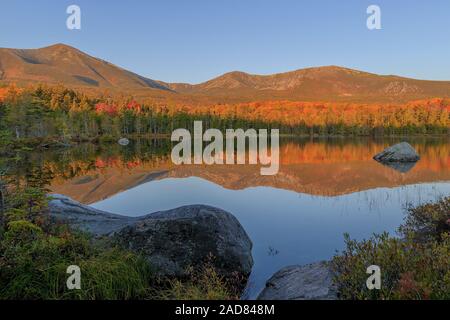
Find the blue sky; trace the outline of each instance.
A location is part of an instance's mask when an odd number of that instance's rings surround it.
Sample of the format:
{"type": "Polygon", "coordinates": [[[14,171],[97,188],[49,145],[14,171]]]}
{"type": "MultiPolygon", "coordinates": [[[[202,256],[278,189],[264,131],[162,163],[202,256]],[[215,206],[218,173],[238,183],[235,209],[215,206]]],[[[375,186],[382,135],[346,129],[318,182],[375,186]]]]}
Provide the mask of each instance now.
{"type": "Polygon", "coordinates": [[[269,0],[166,0],[162,1],[144,0],[113,1],[109,0],[1,0],[0,13],[0,47],[35,48],[57,43],[65,43],[130,70],[151,78],[165,81],[198,83],[230,71],[237,70],[259,74],[265,74],[288,71],[311,66],[338,65],[381,74],[395,74],[424,79],[450,80],[450,0],[369,0],[269,0]],[[66,8],[72,4],[80,5],[82,12],[82,30],[70,31],[66,28],[66,8]],[[366,26],[366,8],[372,4],[380,5],[382,14],[382,30],[369,31],[366,26]]]}

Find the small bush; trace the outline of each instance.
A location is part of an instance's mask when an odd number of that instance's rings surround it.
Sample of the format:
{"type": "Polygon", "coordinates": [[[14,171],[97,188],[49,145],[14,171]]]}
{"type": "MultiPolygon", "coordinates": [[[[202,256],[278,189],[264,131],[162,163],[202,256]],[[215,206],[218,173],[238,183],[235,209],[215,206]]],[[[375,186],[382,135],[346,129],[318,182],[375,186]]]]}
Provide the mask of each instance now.
{"type": "Polygon", "coordinates": [[[8,223],[8,230],[5,234],[5,239],[7,243],[11,246],[13,246],[20,243],[31,244],[42,236],[43,232],[41,228],[35,225],[28,221],[22,220],[14,221],[8,223]]]}
{"type": "Polygon", "coordinates": [[[346,250],[341,254],[335,257],[332,262],[332,267],[335,273],[335,281],[338,285],[339,295],[341,299],[425,299],[450,299],[450,237],[444,236],[444,241],[425,244],[419,243],[411,239],[403,240],[390,237],[386,234],[375,236],[368,240],[359,242],[346,237],[346,250]],[[381,269],[381,290],[368,290],[366,284],[367,277],[366,270],[369,265],[378,265],[381,269]]]}
{"type": "Polygon", "coordinates": [[[450,299],[450,236],[447,224],[449,216],[449,197],[434,204],[427,204],[414,208],[409,208],[405,223],[399,230],[403,238],[392,238],[387,233],[380,235],[375,235],[368,240],[360,241],[351,240],[349,236],[345,235],[346,248],[343,252],[333,258],[332,265],[340,299],[450,299]],[[365,272],[370,265],[378,265],[381,269],[381,290],[367,290],[366,281],[369,275],[365,272]]]}
{"type": "Polygon", "coordinates": [[[405,223],[399,229],[400,233],[405,236],[409,234],[413,235],[416,240],[425,241],[435,240],[440,241],[443,234],[450,233],[450,197],[447,197],[436,203],[429,203],[416,207],[408,208],[408,214],[405,223]]]}

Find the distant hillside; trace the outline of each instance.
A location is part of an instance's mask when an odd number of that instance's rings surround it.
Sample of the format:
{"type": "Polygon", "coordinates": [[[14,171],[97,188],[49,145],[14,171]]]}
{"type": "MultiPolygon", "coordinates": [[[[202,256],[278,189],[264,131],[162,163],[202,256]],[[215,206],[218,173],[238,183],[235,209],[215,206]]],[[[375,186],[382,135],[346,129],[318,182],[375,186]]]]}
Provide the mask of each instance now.
{"type": "Polygon", "coordinates": [[[95,58],[67,45],[59,44],[39,49],[0,49],[0,81],[23,83],[34,82],[61,83],[67,86],[118,90],[127,94],[132,94],[140,98],[157,98],[161,100],[168,99],[172,102],[223,102],[227,103],[269,100],[326,101],[345,101],[370,103],[379,102],[400,102],[437,97],[450,97],[450,81],[434,81],[418,80],[395,76],[383,76],[336,66],[310,68],[289,72],[270,75],[253,75],[242,72],[231,72],[197,85],[182,83],[169,83],[149,79],[116,66],[100,59],[95,58]]]}
{"type": "Polygon", "coordinates": [[[6,81],[29,82],[61,83],[67,86],[86,86],[102,88],[113,88],[134,89],[150,88],[164,90],[170,90],[158,82],[138,75],[107,62],[90,56],[72,47],[61,44],[51,46],[39,49],[0,49],[0,80],[6,81]]]}
{"type": "Polygon", "coordinates": [[[301,69],[296,71],[269,75],[253,75],[241,72],[234,72],[228,73],[206,82],[197,85],[175,84],[167,84],[165,85],[180,93],[197,94],[220,97],[240,98],[244,100],[278,100],[282,99],[295,100],[322,101],[326,100],[331,101],[363,101],[368,102],[391,101],[406,101],[418,99],[437,97],[450,97],[450,81],[430,81],[418,80],[395,76],[383,76],[336,66],[301,69]]]}

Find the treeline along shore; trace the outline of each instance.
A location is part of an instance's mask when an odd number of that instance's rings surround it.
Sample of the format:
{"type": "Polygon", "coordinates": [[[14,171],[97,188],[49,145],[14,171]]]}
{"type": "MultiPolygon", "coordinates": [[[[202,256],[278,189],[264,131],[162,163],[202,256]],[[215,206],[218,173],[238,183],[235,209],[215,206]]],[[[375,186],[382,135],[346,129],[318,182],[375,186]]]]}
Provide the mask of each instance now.
{"type": "Polygon", "coordinates": [[[88,93],[80,92],[61,86],[53,86],[37,85],[21,88],[14,85],[4,85],[0,90],[0,135],[5,141],[8,136],[10,141],[34,141],[38,143],[53,139],[63,143],[78,141],[106,141],[125,136],[168,136],[177,128],[191,129],[195,120],[203,121],[205,129],[214,128],[224,130],[228,128],[255,128],[280,129],[280,135],[321,136],[369,136],[404,135],[450,135],[450,101],[445,99],[436,99],[412,102],[400,105],[380,104],[332,103],[280,101],[271,101],[231,104],[216,104],[205,106],[200,105],[166,104],[149,100],[137,101],[131,96],[118,96],[114,98],[101,94],[95,97],[88,93]]]}

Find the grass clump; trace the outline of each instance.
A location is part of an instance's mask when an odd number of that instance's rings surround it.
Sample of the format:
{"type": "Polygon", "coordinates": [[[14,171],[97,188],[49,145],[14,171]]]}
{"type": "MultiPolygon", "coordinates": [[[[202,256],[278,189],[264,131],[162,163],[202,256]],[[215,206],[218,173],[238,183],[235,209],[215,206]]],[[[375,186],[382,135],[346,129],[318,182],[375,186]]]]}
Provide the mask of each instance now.
{"type": "Polygon", "coordinates": [[[0,233],[0,299],[141,299],[150,298],[149,289],[152,279],[152,270],[145,260],[135,254],[116,247],[94,242],[85,234],[71,231],[67,226],[54,224],[46,217],[46,198],[43,193],[34,188],[22,190],[14,189],[14,195],[8,198],[8,207],[2,214],[2,229],[0,233]],[[72,265],[78,265],[81,270],[82,290],[68,290],[66,284],[68,276],[67,268],[72,265]]]}
{"type": "Polygon", "coordinates": [[[223,276],[219,275],[212,263],[212,257],[210,257],[208,262],[206,263],[200,268],[196,270],[193,269],[189,270],[187,279],[166,280],[165,289],[159,291],[156,295],[158,299],[167,300],[235,300],[239,299],[239,277],[237,276],[226,279],[223,276]]]}
{"type": "Polygon", "coordinates": [[[346,249],[341,253],[333,258],[332,267],[335,274],[335,282],[338,286],[339,298],[344,299],[450,299],[450,235],[448,227],[450,197],[435,203],[429,203],[413,208],[409,208],[405,223],[399,229],[402,238],[391,237],[386,233],[374,236],[368,240],[360,241],[353,240],[346,234],[346,249]],[[366,270],[369,265],[378,265],[381,270],[381,290],[368,290],[366,284],[367,277],[366,270]]]}

